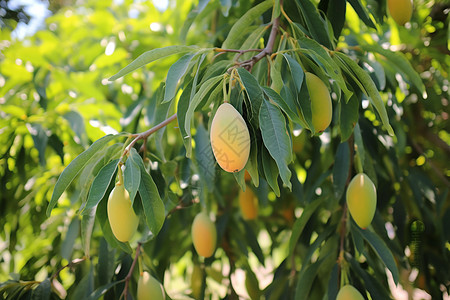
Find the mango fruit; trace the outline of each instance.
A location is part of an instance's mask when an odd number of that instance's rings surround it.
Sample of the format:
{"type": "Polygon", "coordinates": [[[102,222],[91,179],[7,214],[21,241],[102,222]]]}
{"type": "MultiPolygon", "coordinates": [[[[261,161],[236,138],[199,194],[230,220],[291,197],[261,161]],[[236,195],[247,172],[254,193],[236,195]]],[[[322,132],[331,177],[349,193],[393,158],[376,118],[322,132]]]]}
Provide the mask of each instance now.
{"type": "Polygon", "coordinates": [[[212,256],[215,250],[216,246],[217,238],[217,234],[215,224],[211,220],[205,212],[200,212],[202,213],[197,214],[193,221],[191,233],[192,238],[194,246],[196,251],[199,255],[204,257],[208,257],[212,256]]]}
{"type": "Polygon", "coordinates": [[[247,163],[250,151],[250,135],[245,121],[237,110],[230,103],[223,103],[218,108],[211,124],[210,135],[210,139],[214,156],[221,168],[228,172],[237,172],[243,169],[247,163]]]}
{"type": "Polygon", "coordinates": [[[320,133],[324,131],[330,124],[332,119],[332,104],[330,94],[328,89],[321,79],[317,76],[307,71],[305,74],[306,83],[308,90],[311,102],[312,119],[312,123],[314,127],[316,133],[320,133]]]}
{"type": "Polygon", "coordinates": [[[398,25],[402,26],[406,23],[410,21],[412,15],[413,9],[413,5],[412,0],[388,0],[387,2],[390,15],[398,25]]]}
{"type": "Polygon", "coordinates": [[[344,285],[339,291],[336,300],[364,300],[364,298],[361,294],[357,289],[350,285],[344,285]]]}
{"type": "Polygon", "coordinates": [[[114,235],[119,241],[124,242],[128,242],[132,238],[136,231],[138,226],[139,220],[134,211],[131,202],[128,191],[125,188],[123,184],[117,183],[111,192],[109,196],[107,206],[108,218],[112,231],[114,235]]]}
{"type": "Polygon", "coordinates": [[[247,186],[245,191],[240,190],[239,197],[239,202],[240,210],[242,215],[245,220],[253,220],[257,218],[258,214],[258,207],[259,209],[258,199],[251,188],[247,186]]]}
{"type": "Polygon", "coordinates": [[[165,300],[165,295],[164,290],[160,282],[158,281],[145,270],[140,277],[138,281],[137,292],[137,300],[150,300],[148,299],[157,300],[165,300]]]}
{"type": "Polygon", "coordinates": [[[349,211],[353,219],[354,219],[358,226],[364,229],[371,223],[375,213],[377,200],[376,190],[375,186],[371,180],[367,175],[363,173],[359,173],[352,179],[347,188],[346,198],[349,211]]]}

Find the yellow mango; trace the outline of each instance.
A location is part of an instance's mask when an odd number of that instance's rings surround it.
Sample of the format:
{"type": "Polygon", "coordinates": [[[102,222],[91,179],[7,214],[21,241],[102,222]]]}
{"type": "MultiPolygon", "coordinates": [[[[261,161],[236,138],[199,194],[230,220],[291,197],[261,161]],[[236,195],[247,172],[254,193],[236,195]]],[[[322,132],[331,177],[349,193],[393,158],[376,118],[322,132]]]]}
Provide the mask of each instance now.
{"type": "Polygon", "coordinates": [[[332,104],[330,94],[328,89],[321,79],[314,74],[306,71],[305,76],[306,82],[311,102],[312,119],[312,123],[314,127],[316,133],[322,132],[330,125],[332,118],[332,104]]]}
{"type": "Polygon", "coordinates": [[[210,139],[214,155],[221,168],[228,172],[238,172],[244,168],[248,159],[250,151],[250,135],[246,123],[238,111],[229,103],[223,103],[218,108],[212,122],[210,132],[210,139]]]}
{"type": "Polygon", "coordinates": [[[258,199],[252,190],[249,186],[247,186],[245,191],[240,190],[239,197],[239,202],[240,210],[242,215],[245,220],[252,220],[257,218],[259,205],[258,204],[258,199]]]}
{"type": "Polygon", "coordinates": [[[398,25],[402,26],[406,23],[410,21],[412,14],[413,9],[413,5],[412,0],[388,0],[387,2],[390,15],[395,21],[398,25]]]}
{"type": "Polygon", "coordinates": [[[145,270],[138,280],[137,295],[137,300],[165,300],[165,295],[164,290],[160,282],[158,281],[145,270]]]}
{"type": "Polygon", "coordinates": [[[364,298],[361,294],[357,289],[350,285],[344,285],[339,291],[336,300],[364,300],[364,298]]]}
{"type": "Polygon", "coordinates": [[[117,183],[113,190],[111,192],[109,196],[107,205],[108,219],[113,233],[118,240],[122,242],[127,242],[132,238],[136,231],[138,226],[139,220],[134,211],[132,207],[131,201],[128,193],[123,184],[117,183]]]}
{"type": "Polygon", "coordinates": [[[194,246],[196,250],[199,255],[204,257],[208,257],[212,256],[216,248],[217,236],[216,228],[214,224],[209,217],[205,212],[201,212],[195,217],[193,222],[192,227],[191,233],[194,246]]]}
{"type": "Polygon", "coordinates": [[[371,223],[375,213],[377,200],[376,189],[373,183],[367,175],[363,173],[359,173],[352,179],[347,188],[347,192],[346,197],[348,208],[351,215],[360,228],[365,229],[371,223]]]}

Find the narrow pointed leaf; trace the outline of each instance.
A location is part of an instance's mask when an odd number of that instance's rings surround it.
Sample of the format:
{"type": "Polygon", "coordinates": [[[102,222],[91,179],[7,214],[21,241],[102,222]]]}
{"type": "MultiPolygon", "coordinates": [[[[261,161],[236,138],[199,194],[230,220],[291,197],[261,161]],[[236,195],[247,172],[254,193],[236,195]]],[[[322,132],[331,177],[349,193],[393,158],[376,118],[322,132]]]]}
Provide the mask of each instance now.
{"type": "Polygon", "coordinates": [[[125,168],[123,176],[124,182],[124,186],[128,192],[130,197],[131,202],[133,203],[140,185],[141,176],[138,161],[140,157],[135,148],[132,148],[129,156],[125,164],[125,168]]]}

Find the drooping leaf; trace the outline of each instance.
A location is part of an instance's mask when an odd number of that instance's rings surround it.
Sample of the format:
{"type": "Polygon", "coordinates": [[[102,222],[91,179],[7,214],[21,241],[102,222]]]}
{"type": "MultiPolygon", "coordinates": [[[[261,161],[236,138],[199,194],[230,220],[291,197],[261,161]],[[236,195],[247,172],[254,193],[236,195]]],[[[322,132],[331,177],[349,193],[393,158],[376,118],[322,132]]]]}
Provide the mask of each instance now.
{"type": "Polygon", "coordinates": [[[365,150],[361,133],[360,127],[358,123],[357,123],[354,129],[354,134],[355,150],[357,153],[357,155],[359,155],[361,163],[361,167],[365,168],[364,167],[365,159],[365,150]]]}
{"type": "Polygon", "coordinates": [[[86,150],[74,159],[64,170],[56,182],[54,190],[51,199],[47,208],[47,216],[50,216],[50,214],[55,205],[62,194],[66,189],[81,170],[87,165],[89,161],[97,152],[102,150],[106,144],[115,138],[121,136],[121,134],[117,135],[107,135],[103,137],[95,142],[86,150]]]}
{"type": "Polygon", "coordinates": [[[326,256],[310,265],[300,272],[297,283],[296,288],[294,300],[304,300],[309,299],[309,293],[312,286],[314,280],[319,270],[319,269],[326,260],[326,259],[329,254],[326,256]]]}
{"type": "Polygon", "coordinates": [[[98,299],[105,294],[106,294],[106,292],[116,285],[123,282],[122,280],[120,281],[111,282],[102,286],[101,286],[92,292],[86,299],[89,300],[94,300],[98,299]]]}
{"type": "Polygon", "coordinates": [[[347,142],[343,142],[338,146],[335,157],[335,161],[333,169],[333,181],[334,195],[337,200],[339,200],[344,192],[345,187],[347,180],[349,172],[350,164],[350,152],[349,147],[347,142]]]}
{"type": "Polygon", "coordinates": [[[31,296],[31,300],[49,300],[51,295],[51,284],[49,278],[47,278],[39,284],[33,291],[31,296]]]}
{"type": "Polygon", "coordinates": [[[65,259],[71,262],[71,258],[72,252],[74,248],[75,239],[78,237],[79,233],[80,223],[79,219],[76,217],[74,218],[73,218],[69,226],[64,240],[61,246],[61,256],[65,259]]]}
{"type": "Polygon", "coordinates": [[[290,181],[291,173],[287,165],[292,161],[291,141],[287,131],[285,119],[279,108],[268,101],[264,100],[262,103],[259,117],[261,132],[264,143],[270,154],[276,162],[283,182],[290,190],[292,186],[290,181]]]}
{"type": "Polygon", "coordinates": [[[124,186],[128,192],[133,205],[140,183],[141,177],[139,165],[137,161],[141,158],[140,157],[135,148],[131,148],[129,156],[125,164],[125,168],[123,176],[124,182],[124,186]]]}
{"type": "Polygon", "coordinates": [[[86,257],[90,258],[90,251],[91,239],[94,227],[96,214],[97,210],[97,207],[94,207],[86,211],[85,213],[82,217],[81,224],[81,238],[84,252],[86,257]]]}
{"type": "Polygon", "coordinates": [[[263,87],[264,92],[281,110],[294,122],[295,122],[300,125],[303,125],[304,123],[300,118],[296,112],[296,108],[295,107],[295,112],[288,103],[276,92],[272,89],[267,87],[263,87]]]}
{"type": "Polygon", "coordinates": [[[195,151],[197,164],[198,163],[200,178],[205,182],[208,189],[211,193],[215,187],[214,183],[215,175],[215,168],[216,162],[214,158],[211,146],[209,134],[201,122],[197,127],[197,132],[194,138],[196,145],[195,151]]]}
{"type": "Polygon", "coordinates": [[[45,151],[47,147],[48,141],[48,137],[44,129],[41,124],[29,124],[28,128],[35,145],[36,149],[38,150],[39,156],[39,161],[42,166],[46,166],[46,160],[45,151]]]}
{"type": "Polygon", "coordinates": [[[327,23],[323,20],[314,4],[309,0],[296,0],[296,2],[299,12],[305,20],[307,28],[310,34],[314,39],[318,41],[323,45],[332,50],[332,45],[326,24],[327,23]]]}
{"type": "Polygon", "coordinates": [[[278,183],[278,168],[275,161],[274,160],[270,155],[270,154],[266,148],[262,145],[261,149],[262,161],[263,169],[266,180],[269,186],[270,186],[277,197],[280,197],[280,191],[278,183]]]}
{"type": "Polygon", "coordinates": [[[267,0],[253,7],[246,12],[233,26],[229,32],[227,37],[223,43],[221,48],[228,49],[234,49],[239,48],[238,42],[239,42],[241,36],[243,31],[247,29],[257,18],[261,17],[262,14],[273,6],[273,0],[267,0]]]}
{"type": "Polygon", "coordinates": [[[374,83],[368,74],[354,61],[346,55],[339,52],[335,52],[335,55],[341,60],[344,65],[346,69],[346,73],[351,76],[365,94],[368,96],[371,103],[377,111],[382,121],[383,125],[390,135],[394,136],[394,131],[389,123],[389,119],[382,99],[374,83]]]}
{"type": "Polygon", "coordinates": [[[113,160],[103,167],[95,178],[92,184],[85,207],[83,209],[83,215],[85,210],[87,210],[96,206],[104,196],[116,171],[118,164],[120,160],[118,159],[113,160]]]}
{"type": "Polygon", "coordinates": [[[362,4],[360,0],[347,0],[351,5],[355,11],[358,15],[361,20],[368,26],[372,28],[376,29],[376,27],[369,15],[368,11],[367,10],[362,4]]]}
{"type": "Polygon", "coordinates": [[[260,109],[263,99],[263,94],[261,88],[258,83],[255,77],[244,68],[238,68],[237,70],[240,78],[244,86],[246,93],[251,104],[250,106],[251,112],[251,117],[248,121],[254,126],[258,126],[259,115],[260,109]]]}
{"type": "Polygon", "coordinates": [[[116,74],[110,77],[108,81],[113,81],[147,64],[162,58],[175,54],[184,53],[196,50],[199,48],[195,46],[173,45],[175,46],[169,46],[161,48],[153,49],[142,54],[132,62],[116,74]]]}
{"type": "Polygon", "coordinates": [[[163,103],[169,101],[173,99],[176,93],[176,89],[178,82],[184,75],[187,71],[192,59],[197,53],[188,53],[182,57],[175,63],[169,68],[166,79],[165,91],[164,96],[163,103]]]}
{"type": "Polygon", "coordinates": [[[341,143],[347,140],[351,135],[358,120],[359,116],[359,108],[360,102],[354,93],[350,98],[347,103],[344,101],[340,101],[338,105],[339,105],[339,127],[341,138],[341,143]]]}

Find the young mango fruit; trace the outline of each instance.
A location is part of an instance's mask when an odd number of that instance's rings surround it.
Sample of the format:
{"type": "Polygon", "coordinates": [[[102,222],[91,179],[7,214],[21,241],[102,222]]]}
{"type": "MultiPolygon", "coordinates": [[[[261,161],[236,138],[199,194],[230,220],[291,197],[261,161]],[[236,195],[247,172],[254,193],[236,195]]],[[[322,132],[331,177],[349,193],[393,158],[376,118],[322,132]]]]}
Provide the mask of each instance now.
{"type": "Polygon", "coordinates": [[[200,212],[202,213],[197,214],[193,221],[191,233],[192,238],[195,249],[198,254],[206,258],[212,256],[216,248],[217,236],[216,228],[214,224],[209,217],[205,212],[200,212]]]}
{"type": "Polygon", "coordinates": [[[347,188],[346,198],[349,211],[352,217],[360,228],[364,229],[368,227],[371,223],[375,213],[377,200],[376,191],[375,186],[371,180],[367,175],[363,173],[359,173],[352,179],[347,188]]]}
{"type": "Polygon", "coordinates": [[[350,285],[344,285],[339,291],[336,300],[364,300],[363,296],[361,294],[357,289],[350,285]]]}
{"type": "Polygon", "coordinates": [[[312,122],[314,129],[316,133],[320,133],[324,131],[330,124],[332,119],[332,104],[331,99],[328,88],[318,76],[307,71],[305,74],[306,83],[308,90],[311,102],[312,122]]]}
{"type": "Polygon", "coordinates": [[[239,202],[240,210],[242,215],[245,220],[253,220],[257,218],[259,208],[258,199],[251,188],[247,185],[245,191],[240,190],[239,197],[239,202]]]}
{"type": "Polygon", "coordinates": [[[138,280],[137,295],[137,300],[148,300],[150,299],[155,300],[165,300],[165,295],[164,290],[160,282],[158,281],[145,270],[138,280]]]}
{"type": "Polygon", "coordinates": [[[237,110],[230,103],[223,103],[218,108],[211,124],[210,135],[210,139],[214,156],[221,168],[228,172],[237,172],[243,169],[247,163],[250,151],[250,135],[245,121],[237,110]]]}
{"type": "Polygon", "coordinates": [[[390,15],[398,25],[402,26],[406,23],[410,21],[412,15],[413,9],[413,7],[412,0],[388,0],[387,2],[390,15]]]}
{"type": "Polygon", "coordinates": [[[131,202],[128,191],[125,188],[123,184],[117,183],[111,192],[109,196],[107,206],[108,218],[112,231],[114,235],[119,241],[124,242],[128,242],[132,238],[136,231],[138,226],[139,220],[134,211],[131,202]]]}

